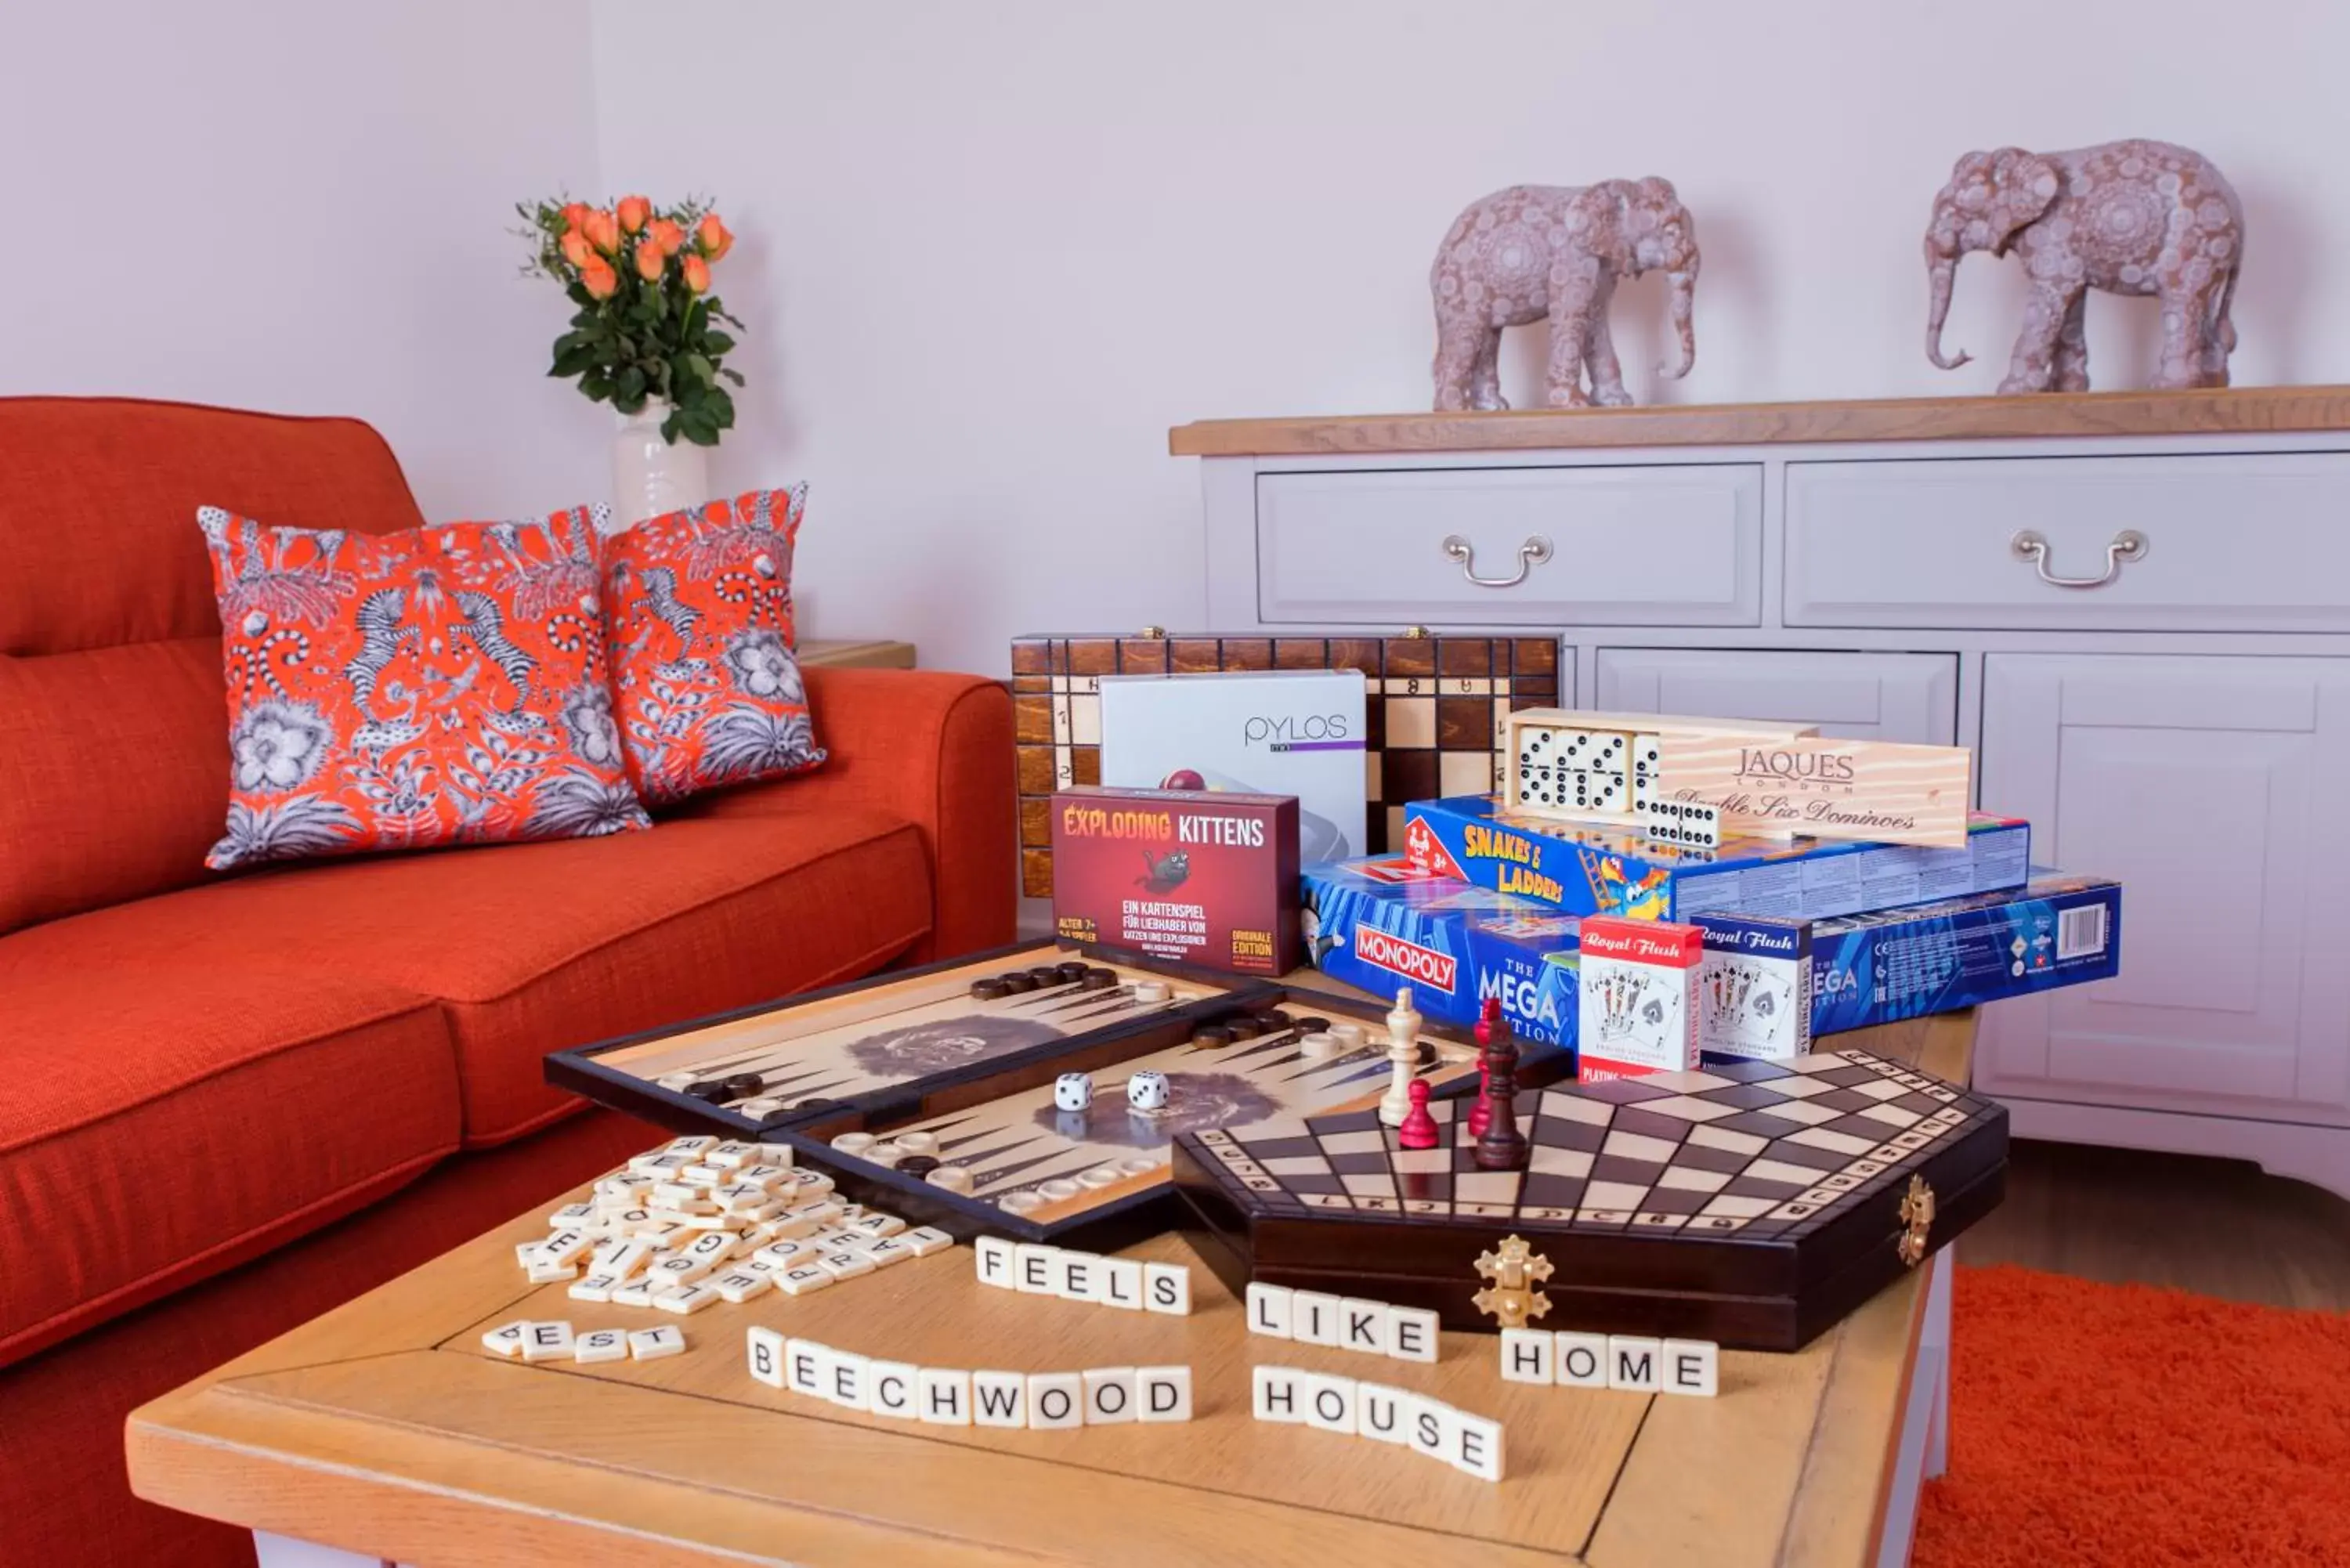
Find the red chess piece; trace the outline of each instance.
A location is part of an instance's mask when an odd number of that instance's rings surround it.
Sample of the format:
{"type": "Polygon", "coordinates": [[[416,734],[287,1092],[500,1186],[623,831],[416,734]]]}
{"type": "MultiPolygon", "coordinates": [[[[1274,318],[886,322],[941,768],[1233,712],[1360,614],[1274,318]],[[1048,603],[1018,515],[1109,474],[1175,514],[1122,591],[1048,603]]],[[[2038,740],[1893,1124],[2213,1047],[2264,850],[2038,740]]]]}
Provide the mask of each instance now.
{"type": "Polygon", "coordinates": [[[1430,1086],[1425,1080],[1414,1079],[1408,1087],[1410,1108],[1397,1132],[1400,1148],[1410,1150],[1434,1149],[1440,1145],[1440,1128],[1429,1108],[1430,1086]]]}
{"type": "Polygon", "coordinates": [[[1494,1029],[1501,1017],[1501,1002],[1498,997],[1489,997],[1484,1000],[1480,1019],[1474,1027],[1473,1035],[1479,1046],[1480,1090],[1466,1122],[1467,1136],[1473,1140],[1483,1137],[1491,1117],[1491,1077],[1490,1049],[1494,1029]]]}

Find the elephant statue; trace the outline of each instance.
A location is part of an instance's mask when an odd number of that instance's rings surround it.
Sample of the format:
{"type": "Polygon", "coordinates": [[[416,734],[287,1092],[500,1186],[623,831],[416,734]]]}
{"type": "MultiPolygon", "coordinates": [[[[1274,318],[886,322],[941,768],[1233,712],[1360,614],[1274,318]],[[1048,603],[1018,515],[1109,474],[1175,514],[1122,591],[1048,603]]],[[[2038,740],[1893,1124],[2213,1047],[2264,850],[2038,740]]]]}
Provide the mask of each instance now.
{"type": "Polygon", "coordinates": [[[1968,354],[1945,357],[1940,343],[1959,260],[1967,251],[1986,250],[2001,257],[2012,246],[2022,257],[2032,291],[2001,394],[2088,389],[2084,311],[2086,289],[2159,298],[2163,332],[2158,389],[2225,387],[2235,334],[2229,312],[2242,253],[2242,215],[2237,196],[2222,174],[2199,153],[2158,141],[2134,140],[2042,155],[2013,147],[1966,154],[1936,198],[1923,246],[1931,286],[1926,351],[1933,364],[1947,370],[1970,362],[1968,354]]]}
{"type": "Polygon", "coordinates": [[[1496,362],[1503,328],[1548,318],[1550,328],[1545,401],[1552,407],[1630,404],[1609,333],[1608,306],[1617,280],[1661,267],[1670,275],[1670,316],[1679,338],[1679,364],[1667,373],[1684,377],[1693,363],[1692,296],[1700,260],[1692,219],[1668,180],[1653,178],[1608,181],[1585,187],[1513,186],[1473,203],[1452,224],[1433,264],[1430,281],[1439,340],[1432,370],[1438,410],[1504,410],[1496,362]]]}

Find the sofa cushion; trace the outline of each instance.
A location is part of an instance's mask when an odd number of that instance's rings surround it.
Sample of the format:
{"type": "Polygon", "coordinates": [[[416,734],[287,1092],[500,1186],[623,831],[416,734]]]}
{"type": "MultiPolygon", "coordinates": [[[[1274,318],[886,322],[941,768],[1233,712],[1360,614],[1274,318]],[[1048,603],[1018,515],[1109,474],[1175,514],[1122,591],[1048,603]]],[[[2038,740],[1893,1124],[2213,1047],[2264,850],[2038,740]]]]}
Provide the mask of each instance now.
{"type": "Polygon", "coordinates": [[[664,823],[639,834],[293,867],[75,917],[0,939],[0,953],[19,949],[21,963],[88,939],[169,965],[217,961],[265,986],[323,971],[440,999],[454,1048],[467,1144],[493,1144],[538,1127],[577,1106],[543,1081],[545,1054],[847,979],[876,970],[929,932],[933,898],[920,832],[900,817],[870,808],[837,805],[753,817],[664,823]]]}
{"type": "Polygon", "coordinates": [[[90,923],[85,916],[0,941],[0,1366],[332,1220],[411,1179],[458,1147],[461,1123],[451,1040],[438,1007],[427,997],[321,966],[311,975],[254,974],[217,952],[152,962],[133,929],[89,929],[78,942],[30,944],[28,937],[90,923]]]}

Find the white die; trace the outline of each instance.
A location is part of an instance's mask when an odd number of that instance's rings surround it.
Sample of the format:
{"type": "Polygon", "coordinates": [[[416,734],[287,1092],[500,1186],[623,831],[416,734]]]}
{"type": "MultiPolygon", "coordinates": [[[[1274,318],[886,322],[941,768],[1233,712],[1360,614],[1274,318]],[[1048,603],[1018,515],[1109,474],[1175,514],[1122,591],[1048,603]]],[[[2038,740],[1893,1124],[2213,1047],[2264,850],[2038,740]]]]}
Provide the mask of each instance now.
{"type": "Polygon", "coordinates": [[[1074,1111],[1086,1109],[1090,1106],[1093,1096],[1093,1088],[1090,1076],[1083,1073],[1070,1073],[1058,1075],[1055,1087],[1055,1104],[1059,1109],[1074,1111]]]}
{"type": "Polygon", "coordinates": [[[1144,1110],[1158,1110],[1167,1107],[1170,1095],[1168,1080],[1162,1072],[1145,1071],[1133,1074],[1128,1081],[1127,1091],[1130,1106],[1144,1110]]]}

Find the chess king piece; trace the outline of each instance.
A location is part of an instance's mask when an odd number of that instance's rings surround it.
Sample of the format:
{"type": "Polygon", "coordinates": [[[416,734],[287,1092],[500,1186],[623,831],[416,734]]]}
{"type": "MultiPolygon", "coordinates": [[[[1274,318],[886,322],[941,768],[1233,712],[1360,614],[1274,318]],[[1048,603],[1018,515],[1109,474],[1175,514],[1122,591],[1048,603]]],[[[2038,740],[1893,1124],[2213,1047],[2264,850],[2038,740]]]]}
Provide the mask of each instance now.
{"type": "Polygon", "coordinates": [[[1169,1083],[1164,1074],[1157,1071],[1145,1071],[1133,1074],[1127,1082],[1127,1095],[1129,1105],[1133,1109],[1148,1112],[1162,1111],[1167,1108],[1170,1097],[1169,1083]]]}
{"type": "Polygon", "coordinates": [[[1080,1111],[1089,1107],[1093,1098],[1093,1088],[1090,1076],[1083,1073],[1069,1073],[1058,1075],[1055,1086],[1055,1104],[1058,1109],[1066,1111],[1080,1111]]]}
{"type": "Polygon", "coordinates": [[[1466,1132],[1471,1139],[1481,1138],[1485,1132],[1490,1115],[1490,1067],[1487,1053],[1495,1025],[1503,1020],[1499,997],[1487,997],[1483,1002],[1480,1018],[1474,1028],[1473,1036],[1479,1047],[1480,1088],[1467,1118],[1466,1132]]]}
{"type": "Polygon", "coordinates": [[[1398,1139],[1400,1147],[1409,1150],[1425,1150],[1438,1147],[1440,1141],[1440,1128],[1429,1108],[1430,1086],[1425,1080],[1414,1079],[1409,1086],[1409,1109],[1399,1129],[1398,1139]]]}
{"type": "Polygon", "coordinates": [[[1382,1124],[1400,1127],[1412,1109],[1410,1089],[1416,1078],[1421,1015],[1412,1008],[1409,987],[1401,987],[1396,993],[1395,1008],[1385,1017],[1390,1038],[1387,1054],[1391,1068],[1390,1084],[1378,1108],[1382,1124]]]}
{"type": "Polygon", "coordinates": [[[1505,1170],[1524,1168],[1530,1161],[1530,1147],[1517,1125],[1514,1103],[1518,1052],[1510,1024],[1500,1016],[1497,1000],[1489,999],[1487,1018],[1480,1023],[1481,1031],[1491,1025],[1482,1057],[1486,1069],[1485,1104],[1488,1123],[1476,1140],[1472,1157],[1476,1166],[1482,1170],[1505,1170]]]}

